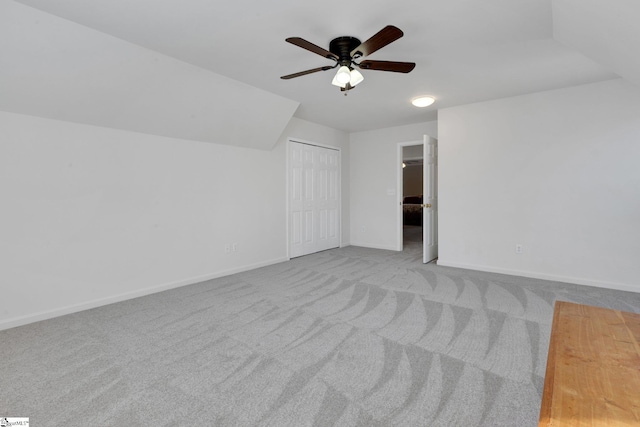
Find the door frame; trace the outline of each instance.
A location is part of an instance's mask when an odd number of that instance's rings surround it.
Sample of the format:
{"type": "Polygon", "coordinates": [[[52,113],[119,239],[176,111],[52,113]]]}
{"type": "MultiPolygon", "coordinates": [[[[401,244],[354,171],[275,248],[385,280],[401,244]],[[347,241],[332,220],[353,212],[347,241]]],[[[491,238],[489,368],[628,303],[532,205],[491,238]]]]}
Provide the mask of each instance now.
{"type": "Polygon", "coordinates": [[[306,140],[298,138],[294,138],[288,137],[286,147],[286,160],[285,164],[286,172],[286,184],[285,205],[286,213],[285,217],[286,255],[286,260],[291,260],[290,235],[291,231],[290,204],[291,179],[290,174],[290,169],[291,143],[298,143],[334,150],[338,152],[338,221],[339,247],[343,247],[342,230],[342,151],[340,147],[330,145],[306,140]]]}
{"type": "Polygon", "coordinates": [[[402,205],[403,199],[403,170],[402,166],[403,160],[403,148],[409,146],[424,146],[424,139],[418,140],[397,143],[397,159],[396,163],[397,167],[397,188],[396,193],[398,198],[397,201],[397,226],[396,249],[398,251],[403,251],[403,209],[402,205]]]}

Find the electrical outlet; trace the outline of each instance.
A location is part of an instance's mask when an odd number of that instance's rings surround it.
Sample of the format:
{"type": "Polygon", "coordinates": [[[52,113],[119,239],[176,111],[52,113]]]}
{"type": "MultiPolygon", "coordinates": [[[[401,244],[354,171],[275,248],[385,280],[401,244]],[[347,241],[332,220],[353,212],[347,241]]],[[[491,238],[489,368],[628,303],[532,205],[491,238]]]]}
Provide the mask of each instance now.
{"type": "Polygon", "coordinates": [[[225,244],[224,249],[225,253],[230,253],[231,251],[231,245],[229,244],[225,244]]]}
{"type": "Polygon", "coordinates": [[[518,254],[522,254],[523,252],[523,245],[521,244],[516,244],[515,247],[515,253],[518,254]]]}
{"type": "Polygon", "coordinates": [[[232,247],[232,251],[235,252],[239,251],[238,250],[238,243],[233,243],[232,247]]]}

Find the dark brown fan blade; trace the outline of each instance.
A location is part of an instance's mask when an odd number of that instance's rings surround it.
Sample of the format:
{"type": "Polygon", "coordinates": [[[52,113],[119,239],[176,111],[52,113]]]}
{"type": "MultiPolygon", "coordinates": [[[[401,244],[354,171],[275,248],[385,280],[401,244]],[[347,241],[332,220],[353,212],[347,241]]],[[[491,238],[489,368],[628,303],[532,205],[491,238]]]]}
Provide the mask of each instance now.
{"type": "Polygon", "coordinates": [[[385,27],[373,36],[351,51],[350,55],[353,57],[359,52],[362,56],[367,56],[398,39],[402,37],[403,33],[401,30],[394,26],[389,25],[385,27]]]}
{"type": "Polygon", "coordinates": [[[321,71],[325,71],[336,67],[334,66],[323,66],[325,67],[320,67],[288,75],[282,76],[281,79],[289,79],[309,74],[321,71]]]}
{"type": "Polygon", "coordinates": [[[297,37],[290,37],[285,40],[290,43],[303,48],[326,58],[333,59],[337,61],[339,57],[333,53],[322,48],[316,45],[301,38],[297,37]]]}
{"type": "Polygon", "coordinates": [[[416,64],[409,62],[382,61],[375,60],[364,60],[359,63],[360,69],[387,71],[404,73],[408,73],[414,69],[416,64]]]}

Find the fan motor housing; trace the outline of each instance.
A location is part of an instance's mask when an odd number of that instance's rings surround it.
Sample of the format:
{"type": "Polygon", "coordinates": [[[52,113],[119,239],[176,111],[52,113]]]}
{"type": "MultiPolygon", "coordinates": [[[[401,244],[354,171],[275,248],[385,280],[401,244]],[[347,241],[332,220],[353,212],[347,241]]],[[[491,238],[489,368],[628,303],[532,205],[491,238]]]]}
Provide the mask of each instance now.
{"type": "Polygon", "coordinates": [[[350,54],[352,50],[359,46],[362,42],[360,40],[354,37],[347,36],[343,36],[334,39],[330,42],[329,51],[335,54],[340,58],[338,62],[342,65],[349,65],[352,59],[350,54]]]}

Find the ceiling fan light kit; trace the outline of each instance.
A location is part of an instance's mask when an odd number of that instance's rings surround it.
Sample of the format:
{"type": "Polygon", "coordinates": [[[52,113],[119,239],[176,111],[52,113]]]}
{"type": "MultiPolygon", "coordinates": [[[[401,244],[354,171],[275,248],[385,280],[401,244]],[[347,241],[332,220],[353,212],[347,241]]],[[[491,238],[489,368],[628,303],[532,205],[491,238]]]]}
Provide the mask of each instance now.
{"type": "Polygon", "coordinates": [[[408,73],[415,68],[415,63],[390,61],[364,60],[356,63],[356,59],[369,55],[403,36],[403,32],[395,26],[388,25],[366,41],[362,43],[356,37],[344,36],[333,39],[330,43],[329,51],[298,37],[287,38],[286,41],[331,60],[335,61],[335,65],[321,67],[283,76],[282,79],[289,79],[321,71],[338,68],[338,71],[333,79],[332,84],[339,87],[345,93],[364,80],[363,76],[355,67],[367,70],[373,70],[408,73]]]}
{"type": "Polygon", "coordinates": [[[350,76],[351,78],[349,84],[353,87],[355,86],[364,80],[364,78],[362,74],[357,70],[352,68],[350,76]]]}
{"type": "Polygon", "coordinates": [[[339,84],[346,85],[346,83],[350,82],[351,78],[351,73],[348,67],[346,66],[341,66],[338,70],[338,71],[335,77],[336,80],[339,84]]]}
{"type": "Polygon", "coordinates": [[[364,78],[358,70],[354,69],[350,69],[344,66],[339,69],[333,80],[332,84],[341,88],[346,89],[348,83],[351,89],[364,80],[364,78]]]}

